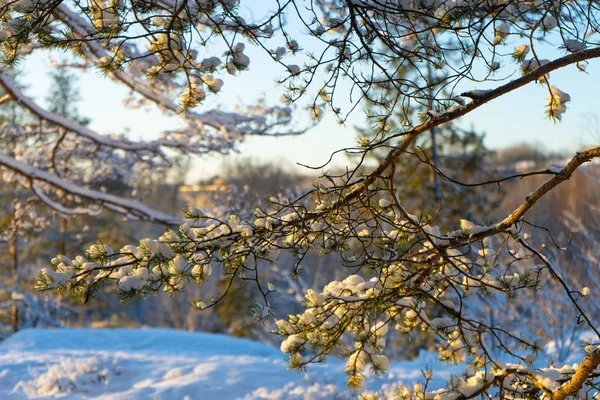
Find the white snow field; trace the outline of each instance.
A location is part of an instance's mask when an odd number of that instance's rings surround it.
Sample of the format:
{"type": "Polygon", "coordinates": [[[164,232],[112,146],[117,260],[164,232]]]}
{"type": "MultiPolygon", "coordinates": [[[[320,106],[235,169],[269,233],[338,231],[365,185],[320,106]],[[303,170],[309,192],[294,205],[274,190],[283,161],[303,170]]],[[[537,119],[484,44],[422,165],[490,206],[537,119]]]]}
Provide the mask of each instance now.
{"type": "MultiPolygon", "coordinates": [[[[342,360],[331,359],[324,365],[310,366],[306,372],[288,371],[284,356],[279,349],[269,345],[219,334],[193,333],[167,329],[150,328],[145,329],[30,329],[19,332],[0,344],[0,399],[20,399],[41,398],[127,400],[146,399],[184,400],[271,399],[284,400],[351,399],[357,397],[346,389],[342,360]]],[[[422,353],[421,357],[413,362],[393,362],[384,378],[368,377],[367,388],[371,390],[390,388],[393,382],[412,384],[423,380],[421,370],[428,366],[437,371],[431,383],[441,386],[450,373],[449,368],[438,363],[435,354],[422,353]]]]}

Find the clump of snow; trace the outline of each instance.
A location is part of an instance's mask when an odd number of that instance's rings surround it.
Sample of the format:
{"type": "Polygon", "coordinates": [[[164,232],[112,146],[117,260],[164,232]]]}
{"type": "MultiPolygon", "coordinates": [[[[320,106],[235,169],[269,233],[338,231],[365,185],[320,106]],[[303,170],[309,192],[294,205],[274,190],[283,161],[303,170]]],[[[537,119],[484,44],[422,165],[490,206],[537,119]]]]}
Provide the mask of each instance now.
{"type": "Polygon", "coordinates": [[[547,106],[549,115],[556,118],[561,119],[562,115],[567,111],[566,103],[571,101],[571,96],[563,92],[559,89],[551,85],[550,90],[550,95],[547,99],[547,106]]]}
{"type": "Polygon", "coordinates": [[[88,358],[62,358],[56,363],[48,364],[47,370],[31,380],[27,381],[21,381],[15,386],[14,391],[23,390],[25,394],[31,398],[43,396],[51,396],[73,392],[87,392],[90,386],[100,385],[101,386],[109,384],[112,377],[120,374],[120,369],[112,362],[101,361],[98,357],[93,356],[88,358]]]}

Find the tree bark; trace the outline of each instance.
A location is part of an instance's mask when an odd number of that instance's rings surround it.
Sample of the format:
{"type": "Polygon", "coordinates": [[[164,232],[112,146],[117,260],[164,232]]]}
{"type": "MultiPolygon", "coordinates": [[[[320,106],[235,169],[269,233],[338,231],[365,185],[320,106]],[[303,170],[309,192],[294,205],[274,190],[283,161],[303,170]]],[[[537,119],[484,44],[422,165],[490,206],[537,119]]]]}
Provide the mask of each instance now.
{"type": "Polygon", "coordinates": [[[572,378],[558,389],[552,394],[552,400],[563,400],[570,396],[574,396],[580,390],[587,379],[600,363],[600,348],[598,348],[586,356],[581,364],[577,369],[572,378]]]}

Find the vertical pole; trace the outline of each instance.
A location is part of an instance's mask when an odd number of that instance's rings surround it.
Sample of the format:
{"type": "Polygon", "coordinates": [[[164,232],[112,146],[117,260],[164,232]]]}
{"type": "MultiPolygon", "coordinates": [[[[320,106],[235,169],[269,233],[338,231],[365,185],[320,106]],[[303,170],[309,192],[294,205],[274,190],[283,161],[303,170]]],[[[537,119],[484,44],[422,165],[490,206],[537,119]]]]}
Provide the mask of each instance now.
{"type": "Polygon", "coordinates": [[[61,216],[60,219],[60,236],[61,238],[59,244],[59,250],[60,254],[65,255],[66,253],[66,234],[68,225],[68,221],[66,217],[61,216]]]}
{"type": "MultiPolygon", "coordinates": [[[[442,196],[440,183],[439,176],[436,171],[439,165],[437,145],[436,129],[432,128],[430,131],[431,138],[432,154],[432,163],[434,167],[431,171],[431,180],[434,187],[435,198],[438,202],[441,201],[442,196]]],[[[429,91],[429,108],[432,109],[433,107],[433,76],[431,68],[431,65],[428,64],[427,69],[427,75],[429,91]]]]}
{"type": "MultiPolygon", "coordinates": [[[[13,228],[11,233],[9,251],[11,262],[11,272],[13,283],[12,295],[14,296],[19,290],[18,267],[18,240],[17,217],[16,209],[18,204],[16,200],[13,200],[12,205],[13,210],[12,221],[13,228]]],[[[17,304],[17,300],[13,297],[12,301],[11,314],[12,328],[14,332],[18,331],[19,323],[19,314],[17,304]]]]}
{"type": "MultiPolygon", "coordinates": [[[[438,158],[436,131],[434,127],[430,132],[431,136],[432,150],[432,161],[434,168],[438,168],[439,163],[438,158]]],[[[440,201],[442,197],[439,176],[436,171],[432,170],[433,176],[433,182],[435,193],[436,201],[440,201]]]]}
{"type": "MultiPolygon", "coordinates": [[[[68,221],[65,216],[61,216],[60,219],[60,228],[59,226],[60,234],[59,251],[61,255],[66,255],[67,247],[66,249],[67,238],[66,238],[68,226],[68,221]]],[[[56,299],[56,304],[57,318],[59,318],[61,305],[62,295],[57,295],[55,301],[56,299]]],[[[66,202],[63,202],[63,206],[64,204],[66,202]]]]}

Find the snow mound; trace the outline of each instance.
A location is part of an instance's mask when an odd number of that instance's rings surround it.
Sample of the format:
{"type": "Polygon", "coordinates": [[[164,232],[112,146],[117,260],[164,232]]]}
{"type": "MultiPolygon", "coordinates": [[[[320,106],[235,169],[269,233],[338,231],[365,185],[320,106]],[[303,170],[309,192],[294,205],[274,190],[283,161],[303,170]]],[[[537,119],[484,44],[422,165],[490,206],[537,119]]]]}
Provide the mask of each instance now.
{"type": "Polygon", "coordinates": [[[112,376],[119,375],[120,371],[111,363],[101,362],[98,357],[93,356],[87,359],[77,359],[63,358],[57,363],[47,365],[47,370],[30,381],[20,381],[15,387],[15,391],[22,389],[29,398],[58,395],[62,393],[77,392],[83,393],[87,392],[90,385],[108,385],[112,376]]]}

